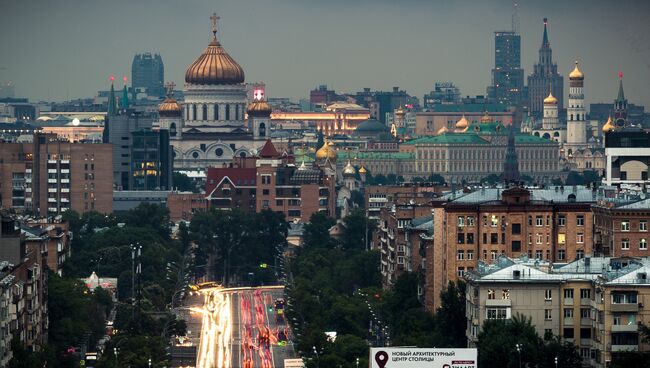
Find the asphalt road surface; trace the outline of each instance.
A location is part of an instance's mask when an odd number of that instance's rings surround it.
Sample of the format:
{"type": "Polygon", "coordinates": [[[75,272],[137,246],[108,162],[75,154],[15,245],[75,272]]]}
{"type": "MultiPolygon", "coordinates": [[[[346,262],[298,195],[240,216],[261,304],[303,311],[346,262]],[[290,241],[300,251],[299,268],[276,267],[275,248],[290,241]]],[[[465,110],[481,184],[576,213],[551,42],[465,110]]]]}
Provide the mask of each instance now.
{"type": "Polygon", "coordinates": [[[284,368],[284,359],[296,358],[291,338],[290,329],[284,315],[275,308],[276,300],[283,297],[283,287],[261,287],[257,288],[233,288],[229,289],[213,288],[201,290],[198,297],[192,298],[188,323],[188,328],[198,347],[196,368],[284,368]]]}

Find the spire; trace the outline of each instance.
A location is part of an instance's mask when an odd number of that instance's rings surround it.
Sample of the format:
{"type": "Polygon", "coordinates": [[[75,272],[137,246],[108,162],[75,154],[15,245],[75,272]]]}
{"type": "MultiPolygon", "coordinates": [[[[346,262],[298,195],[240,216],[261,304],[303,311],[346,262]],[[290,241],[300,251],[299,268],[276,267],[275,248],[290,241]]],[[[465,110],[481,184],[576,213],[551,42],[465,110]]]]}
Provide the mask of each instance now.
{"type": "Polygon", "coordinates": [[[126,111],[129,107],[128,93],[127,88],[127,77],[123,75],[123,82],[124,82],[122,98],[120,102],[121,102],[121,110],[122,110],[126,111]]]}
{"type": "Polygon", "coordinates": [[[504,166],[503,179],[506,183],[513,182],[518,182],[520,179],[520,174],[518,164],[518,158],[516,153],[515,144],[515,138],[514,131],[511,126],[509,134],[504,166]]]}
{"type": "Polygon", "coordinates": [[[619,85],[617,101],[621,101],[625,100],[623,85],[623,73],[621,72],[619,72],[619,85]]]}
{"type": "Polygon", "coordinates": [[[221,18],[215,13],[213,13],[213,14],[210,18],[212,22],[212,31],[214,40],[218,39],[217,38],[216,36],[217,30],[217,26],[218,20],[221,18]]]}
{"type": "Polygon", "coordinates": [[[113,81],[115,79],[113,75],[110,76],[111,85],[108,102],[108,108],[107,113],[110,117],[111,116],[117,115],[117,110],[115,93],[113,81]]]}
{"type": "Polygon", "coordinates": [[[547,25],[548,19],[546,18],[543,19],[544,24],[544,28],[543,37],[542,47],[546,47],[550,46],[548,38],[547,29],[547,25]]]}

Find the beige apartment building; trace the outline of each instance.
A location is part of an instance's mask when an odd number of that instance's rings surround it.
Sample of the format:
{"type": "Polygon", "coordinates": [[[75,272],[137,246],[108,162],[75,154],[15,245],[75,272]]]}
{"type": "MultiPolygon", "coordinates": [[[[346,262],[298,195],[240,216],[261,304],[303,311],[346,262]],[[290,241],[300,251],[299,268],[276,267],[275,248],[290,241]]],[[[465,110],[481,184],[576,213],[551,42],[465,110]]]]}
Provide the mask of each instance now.
{"type": "Polygon", "coordinates": [[[482,264],[479,268],[467,274],[467,334],[469,346],[475,346],[480,328],[486,319],[509,319],[518,314],[530,317],[539,335],[552,334],[576,346],[585,366],[606,368],[612,360],[612,353],[626,351],[650,351],[650,346],[644,344],[638,330],[639,323],[650,324],[650,310],[644,307],[650,300],[650,283],[647,278],[650,271],[650,258],[584,258],[559,267],[544,261],[533,261],[526,258],[515,260],[502,256],[492,265],[482,264]]]}

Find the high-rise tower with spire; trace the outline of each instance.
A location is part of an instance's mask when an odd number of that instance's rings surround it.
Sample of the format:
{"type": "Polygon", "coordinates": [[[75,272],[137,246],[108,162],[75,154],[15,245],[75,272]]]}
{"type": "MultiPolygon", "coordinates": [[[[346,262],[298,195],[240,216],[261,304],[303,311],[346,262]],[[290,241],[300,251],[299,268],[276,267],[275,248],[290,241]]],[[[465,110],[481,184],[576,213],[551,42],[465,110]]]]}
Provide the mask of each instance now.
{"type": "Polygon", "coordinates": [[[549,40],[547,26],[548,22],[547,18],[544,18],[544,27],[542,44],[539,50],[539,58],[538,63],[534,65],[534,69],[532,74],[528,76],[528,91],[529,99],[528,103],[529,111],[533,116],[540,116],[543,111],[543,101],[549,92],[549,84],[551,87],[551,93],[558,99],[558,109],[562,111],[563,105],[563,77],[557,72],[557,64],[552,61],[552,51],[549,40]]]}

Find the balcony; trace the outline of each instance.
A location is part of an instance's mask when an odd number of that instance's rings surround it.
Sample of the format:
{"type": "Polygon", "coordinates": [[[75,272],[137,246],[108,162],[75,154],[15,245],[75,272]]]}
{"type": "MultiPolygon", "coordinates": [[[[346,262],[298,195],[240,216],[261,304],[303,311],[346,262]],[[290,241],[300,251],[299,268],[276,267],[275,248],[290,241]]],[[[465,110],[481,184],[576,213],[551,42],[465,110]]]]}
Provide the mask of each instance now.
{"type": "Polygon", "coordinates": [[[55,193],[57,192],[57,188],[48,188],[48,193],[55,193]]]}
{"type": "Polygon", "coordinates": [[[54,213],[58,212],[58,209],[55,207],[48,207],[48,211],[50,212],[54,212],[54,213]]]}
{"type": "Polygon", "coordinates": [[[53,184],[55,184],[59,181],[56,179],[48,179],[48,183],[53,184]]]}
{"type": "Polygon", "coordinates": [[[624,325],[612,325],[611,328],[611,332],[637,332],[639,327],[637,324],[626,324],[624,325]]]}
{"type": "Polygon", "coordinates": [[[62,169],[59,171],[63,174],[67,174],[70,173],[70,170],[68,169],[62,169]]]}
{"type": "Polygon", "coordinates": [[[574,324],[573,317],[565,317],[564,320],[564,324],[570,326],[572,326],[574,324]]]}
{"type": "Polygon", "coordinates": [[[57,162],[57,160],[53,160],[51,159],[46,161],[48,162],[46,163],[51,164],[56,164],[57,162]]]}
{"type": "Polygon", "coordinates": [[[68,159],[63,159],[59,161],[61,162],[59,163],[64,164],[70,164],[70,160],[68,159]]]}
{"type": "Polygon", "coordinates": [[[613,352],[632,351],[638,351],[638,344],[636,345],[611,345],[611,351],[613,352]]]}
{"type": "Polygon", "coordinates": [[[62,204],[63,203],[69,203],[69,198],[63,197],[61,199],[62,204]]]}
{"type": "Polygon", "coordinates": [[[68,193],[70,192],[70,188],[61,188],[60,191],[62,193],[68,193]]]}
{"type": "Polygon", "coordinates": [[[49,197],[48,200],[49,203],[55,203],[57,202],[57,198],[55,198],[49,197]]]}
{"type": "Polygon", "coordinates": [[[70,179],[61,179],[61,183],[70,183],[70,179]]]}
{"type": "Polygon", "coordinates": [[[502,307],[510,307],[512,303],[512,299],[487,299],[484,306],[489,307],[495,306],[502,307]]]}
{"type": "Polygon", "coordinates": [[[592,326],[592,322],[591,318],[581,318],[580,321],[581,326],[592,326]]]}
{"type": "Polygon", "coordinates": [[[637,303],[617,304],[612,303],[611,306],[611,312],[637,312],[639,311],[639,307],[637,303]]]}
{"type": "Polygon", "coordinates": [[[48,173],[56,173],[59,171],[56,169],[48,169],[48,173]]]}

